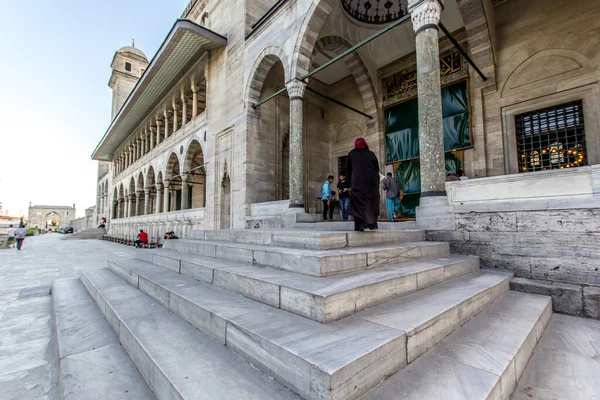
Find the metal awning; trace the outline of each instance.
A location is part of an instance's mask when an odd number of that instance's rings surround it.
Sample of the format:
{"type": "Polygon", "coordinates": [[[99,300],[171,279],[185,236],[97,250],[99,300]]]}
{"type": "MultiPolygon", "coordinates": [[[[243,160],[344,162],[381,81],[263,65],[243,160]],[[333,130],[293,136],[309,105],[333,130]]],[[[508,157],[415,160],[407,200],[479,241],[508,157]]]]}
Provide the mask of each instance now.
{"type": "Polygon", "coordinates": [[[138,82],[92,154],[92,159],[100,161],[111,161],[113,152],[127,139],[135,128],[141,124],[148,115],[168,94],[173,88],[175,84],[183,78],[206,51],[227,45],[227,39],[189,20],[179,18],[174,25],[158,51],[151,61],[146,71],[138,82]]]}

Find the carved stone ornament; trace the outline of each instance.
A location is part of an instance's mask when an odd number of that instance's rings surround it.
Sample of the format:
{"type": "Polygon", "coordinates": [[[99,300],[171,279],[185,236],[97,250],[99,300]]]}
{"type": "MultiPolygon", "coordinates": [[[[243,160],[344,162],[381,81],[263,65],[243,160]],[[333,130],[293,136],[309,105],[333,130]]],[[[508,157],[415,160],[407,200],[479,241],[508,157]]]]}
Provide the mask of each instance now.
{"type": "Polygon", "coordinates": [[[286,89],[287,89],[290,100],[293,99],[298,98],[302,99],[304,95],[306,89],[307,83],[303,81],[296,79],[294,79],[286,84],[286,89]]]}
{"type": "Polygon", "coordinates": [[[437,0],[409,0],[408,5],[409,13],[410,11],[414,31],[417,32],[423,28],[429,26],[437,26],[440,20],[440,16],[443,9],[443,1],[437,0]]]}

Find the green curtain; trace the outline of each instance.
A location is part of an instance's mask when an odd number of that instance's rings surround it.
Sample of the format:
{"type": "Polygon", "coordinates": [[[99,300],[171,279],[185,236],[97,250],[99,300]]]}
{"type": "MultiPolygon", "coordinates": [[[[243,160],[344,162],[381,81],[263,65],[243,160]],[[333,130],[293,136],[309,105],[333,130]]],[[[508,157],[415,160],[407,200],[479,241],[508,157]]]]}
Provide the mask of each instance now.
{"type": "MultiPolygon", "coordinates": [[[[418,114],[418,99],[414,98],[385,110],[386,163],[390,163],[419,158],[418,114]]],[[[463,80],[452,85],[442,88],[442,111],[444,135],[444,148],[446,152],[471,147],[470,120],[468,105],[467,81],[463,80]]]]}

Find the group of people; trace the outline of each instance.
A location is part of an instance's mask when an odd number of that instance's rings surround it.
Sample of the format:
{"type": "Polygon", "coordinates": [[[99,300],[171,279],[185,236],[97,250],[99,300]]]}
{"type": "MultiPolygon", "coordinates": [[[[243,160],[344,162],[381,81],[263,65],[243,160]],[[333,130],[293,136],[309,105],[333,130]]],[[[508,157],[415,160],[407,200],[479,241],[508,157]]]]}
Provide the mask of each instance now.
{"type": "Polygon", "coordinates": [[[27,233],[27,229],[25,228],[24,224],[20,224],[19,227],[15,229],[13,225],[9,226],[7,243],[8,247],[12,248],[16,245],[17,250],[21,250],[25,237],[27,233]]]}
{"type": "MultiPolygon", "coordinates": [[[[139,232],[136,236],[136,240],[134,242],[135,247],[137,248],[141,248],[148,244],[149,243],[148,234],[142,229],[141,228],[139,232]]],[[[170,231],[165,233],[164,238],[165,240],[178,239],[178,236],[173,232],[175,231],[170,231]]]]}
{"type": "MultiPolygon", "coordinates": [[[[346,162],[347,176],[340,174],[337,186],[339,193],[339,201],[343,219],[348,221],[349,215],[353,216],[355,231],[374,230],[378,228],[377,222],[379,202],[379,165],[376,155],[369,148],[367,142],[362,138],[355,140],[355,147],[348,155],[346,162]]],[[[332,202],[337,193],[331,189],[334,181],[334,176],[330,175],[317,192],[323,203],[323,220],[333,220],[334,207],[332,202]]]]}

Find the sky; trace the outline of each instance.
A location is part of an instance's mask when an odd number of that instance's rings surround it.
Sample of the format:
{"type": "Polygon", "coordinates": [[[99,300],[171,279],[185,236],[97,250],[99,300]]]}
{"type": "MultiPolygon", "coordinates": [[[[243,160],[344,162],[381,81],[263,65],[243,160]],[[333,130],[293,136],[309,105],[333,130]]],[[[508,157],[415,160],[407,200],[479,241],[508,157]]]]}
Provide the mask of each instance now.
{"type": "Polygon", "coordinates": [[[22,1],[0,0],[0,153],[0,201],[11,216],[27,215],[29,202],[40,205],[76,205],[78,218],[83,216],[85,209],[95,204],[97,173],[97,162],[91,160],[91,154],[110,124],[112,91],[108,86],[111,71],[110,64],[116,50],[135,41],[135,46],[143,51],[150,61],[189,0],[48,0],[22,1]]]}

